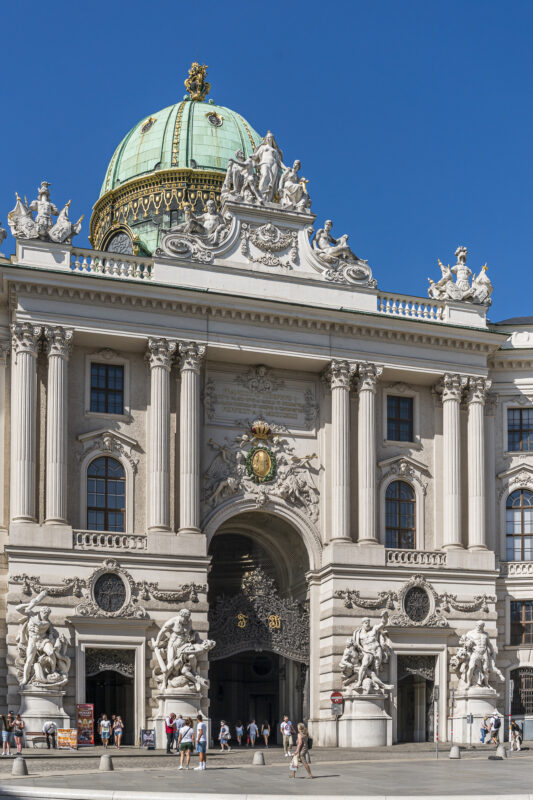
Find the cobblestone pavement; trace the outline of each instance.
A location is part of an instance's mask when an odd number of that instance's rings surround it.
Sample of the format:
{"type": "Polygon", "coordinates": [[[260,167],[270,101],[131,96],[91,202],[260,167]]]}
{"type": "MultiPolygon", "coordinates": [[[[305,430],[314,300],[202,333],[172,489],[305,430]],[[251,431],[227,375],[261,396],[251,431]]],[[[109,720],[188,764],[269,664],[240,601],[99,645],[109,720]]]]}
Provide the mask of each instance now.
{"type": "Polygon", "coordinates": [[[263,795],[326,797],[352,796],[363,797],[427,797],[450,796],[474,798],[496,796],[510,798],[533,796],[533,750],[528,750],[502,761],[491,760],[493,747],[462,752],[461,761],[451,761],[444,750],[436,760],[433,747],[396,747],[377,750],[345,750],[315,749],[312,754],[313,781],[308,780],[303,769],[299,768],[296,780],[289,779],[288,761],[279,748],[265,751],[266,767],[251,766],[252,755],[249,750],[209,754],[206,772],[177,771],[178,758],[154,753],[143,753],[131,748],[117,755],[112,751],[115,772],[105,773],[97,771],[101,747],[88,754],[67,753],[30,755],[27,759],[29,777],[17,778],[10,775],[12,759],[0,759],[3,796],[17,797],[17,787],[50,787],[73,790],[73,797],[83,797],[84,790],[122,791],[133,798],[135,792],[159,793],[168,792],[184,798],[189,794],[208,793],[220,797],[229,794],[240,796],[263,795]],[[14,787],[14,794],[4,795],[9,787],[14,787]]]}

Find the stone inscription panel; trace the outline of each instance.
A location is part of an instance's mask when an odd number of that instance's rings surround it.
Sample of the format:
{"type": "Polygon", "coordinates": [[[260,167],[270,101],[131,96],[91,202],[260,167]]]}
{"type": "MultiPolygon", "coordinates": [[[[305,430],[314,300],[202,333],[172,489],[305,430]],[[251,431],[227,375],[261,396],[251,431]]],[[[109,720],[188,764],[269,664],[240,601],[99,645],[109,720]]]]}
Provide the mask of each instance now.
{"type": "Polygon", "coordinates": [[[207,422],[227,426],[249,422],[261,417],[272,424],[282,425],[291,430],[315,432],[318,414],[317,389],[315,382],[290,380],[275,376],[264,368],[253,368],[241,374],[209,371],[205,385],[204,404],[207,422]]]}

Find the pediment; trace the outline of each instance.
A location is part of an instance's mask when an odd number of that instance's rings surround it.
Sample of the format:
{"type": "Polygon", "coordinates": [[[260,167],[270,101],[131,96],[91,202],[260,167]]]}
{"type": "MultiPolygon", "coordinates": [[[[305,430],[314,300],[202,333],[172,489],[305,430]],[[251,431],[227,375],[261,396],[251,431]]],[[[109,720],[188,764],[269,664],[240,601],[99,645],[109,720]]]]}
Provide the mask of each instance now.
{"type": "Polygon", "coordinates": [[[124,434],[124,433],[113,430],[107,428],[103,428],[81,434],[77,438],[79,442],[86,443],[91,442],[98,439],[106,437],[121,443],[130,448],[139,448],[139,444],[137,440],[124,434]]]}
{"type": "Polygon", "coordinates": [[[379,485],[382,486],[388,478],[392,476],[396,477],[400,480],[404,478],[418,484],[424,495],[426,494],[430,472],[426,465],[411,457],[403,455],[398,455],[379,462],[378,465],[382,471],[382,474],[379,485]]]}
{"type": "Polygon", "coordinates": [[[82,434],[77,437],[82,446],[82,450],[79,456],[80,460],[84,459],[94,453],[109,454],[126,461],[130,466],[134,473],[136,472],[139,459],[132,451],[141,449],[139,445],[138,441],[120,432],[104,428],[82,434]]]}
{"type": "Polygon", "coordinates": [[[400,454],[378,462],[378,466],[382,469],[386,469],[392,467],[392,465],[399,465],[403,462],[412,469],[418,472],[423,473],[429,476],[430,472],[427,466],[421,462],[409,456],[400,454]]]}

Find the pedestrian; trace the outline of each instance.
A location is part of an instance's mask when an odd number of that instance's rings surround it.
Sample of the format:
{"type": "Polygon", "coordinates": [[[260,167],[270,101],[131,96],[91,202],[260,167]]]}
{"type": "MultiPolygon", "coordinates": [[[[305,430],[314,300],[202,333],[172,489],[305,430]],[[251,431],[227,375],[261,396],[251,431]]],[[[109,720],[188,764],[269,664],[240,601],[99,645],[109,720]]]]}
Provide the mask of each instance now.
{"type": "Polygon", "coordinates": [[[179,714],[175,720],[175,730],[174,734],[175,750],[177,754],[179,750],[178,742],[179,738],[179,733],[184,723],[183,715],[179,714]]]}
{"type": "Polygon", "coordinates": [[[174,740],[174,736],[176,728],[175,724],[176,714],[172,712],[169,716],[165,718],[165,729],[167,740],[166,753],[171,755],[172,745],[174,740]]]}
{"type": "Polygon", "coordinates": [[[242,740],[244,733],[244,727],[242,721],[238,720],[236,724],[235,730],[236,734],[236,738],[239,746],[242,746],[243,743],[242,740]]]}
{"type": "Polygon", "coordinates": [[[297,727],[298,731],[297,746],[290,765],[290,777],[295,778],[296,772],[299,764],[303,764],[308,778],[313,778],[307,759],[308,749],[308,732],[306,726],[300,722],[297,727]]]}
{"type": "Polygon", "coordinates": [[[499,733],[501,726],[501,718],[496,709],[492,718],[491,733],[491,743],[498,745],[499,743],[499,733]]]}
{"type": "Polygon", "coordinates": [[[230,731],[229,727],[224,720],[221,720],[220,730],[218,738],[220,742],[220,747],[222,752],[226,747],[228,752],[232,750],[229,744],[230,738],[230,731]]]}
{"type": "Polygon", "coordinates": [[[202,771],[206,769],[207,732],[207,724],[203,721],[203,717],[200,713],[197,715],[196,746],[199,758],[199,765],[194,769],[202,771]]]}
{"type": "Polygon", "coordinates": [[[247,727],[249,738],[250,746],[255,748],[255,742],[257,737],[258,731],[258,727],[254,718],[247,727]]]}
{"type": "Polygon", "coordinates": [[[487,724],[488,716],[486,715],[485,714],[482,724],[480,728],[480,741],[483,745],[485,742],[486,737],[489,732],[488,722],[487,724]]]}
{"type": "Polygon", "coordinates": [[[20,715],[21,714],[17,714],[15,718],[13,728],[13,732],[15,739],[17,751],[17,754],[21,754],[22,750],[22,746],[24,733],[25,724],[20,715]]]}
{"type": "Polygon", "coordinates": [[[13,713],[9,712],[7,716],[1,715],[2,735],[2,748],[3,746],[2,755],[3,757],[11,755],[10,742],[11,744],[11,738],[14,722],[13,713]]]}
{"type": "Polygon", "coordinates": [[[285,715],[280,725],[280,729],[282,736],[282,740],[285,756],[286,757],[291,757],[292,755],[290,751],[292,746],[292,733],[294,729],[292,723],[287,715],[285,715]]]}
{"type": "Polygon", "coordinates": [[[54,721],[49,720],[45,722],[42,728],[42,733],[46,736],[47,746],[48,749],[51,749],[50,739],[52,741],[52,745],[53,749],[57,749],[56,740],[57,726],[54,721]]]}
{"type": "Polygon", "coordinates": [[[190,762],[191,752],[194,748],[195,740],[192,721],[190,717],[186,717],[184,723],[185,724],[181,727],[178,741],[180,752],[180,763],[179,770],[186,768],[188,771],[190,767],[190,762]],[[183,763],[185,758],[186,763],[185,768],[183,763]]]}
{"type": "Polygon", "coordinates": [[[124,730],[124,725],[120,715],[116,715],[113,725],[114,743],[116,748],[120,750],[122,738],[124,730]]]}
{"type": "Polygon", "coordinates": [[[520,725],[514,720],[513,720],[510,727],[511,729],[511,750],[521,751],[522,735],[522,729],[520,725]]]}
{"type": "Polygon", "coordinates": [[[267,749],[269,746],[270,726],[268,722],[269,721],[264,720],[262,724],[261,731],[261,736],[262,734],[264,740],[265,746],[267,749]]]}
{"type": "Polygon", "coordinates": [[[107,749],[110,737],[111,729],[111,722],[105,713],[102,716],[99,727],[99,732],[102,744],[105,749],[107,749]]]}
{"type": "Polygon", "coordinates": [[[111,717],[111,723],[110,736],[109,743],[112,745],[114,742],[114,736],[116,715],[114,713],[111,717]]]}

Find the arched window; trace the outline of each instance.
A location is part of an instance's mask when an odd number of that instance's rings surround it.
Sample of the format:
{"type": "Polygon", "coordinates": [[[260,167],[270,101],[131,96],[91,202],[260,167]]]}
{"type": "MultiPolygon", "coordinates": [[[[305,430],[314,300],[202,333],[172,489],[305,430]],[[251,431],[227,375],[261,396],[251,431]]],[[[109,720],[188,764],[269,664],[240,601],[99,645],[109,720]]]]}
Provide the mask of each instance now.
{"type": "Polygon", "coordinates": [[[97,458],[89,465],[87,473],[87,530],[99,531],[125,532],[125,476],[124,469],[120,462],[113,458],[105,456],[97,458]]]}
{"type": "Polygon", "coordinates": [[[393,481],[386,489],[385,501],[386,507],[385,511],[386,517],[386,548],[415,549],[415,515],[416,507],[415,493],[412,487],[404,481],[393,481]]]}
{"type": "Polygon", "coordinates": [[[506,506],[506,548],[507,560],[533,560],[533,493],[525,489],[518,489],[508,496],[506,506]]]}

